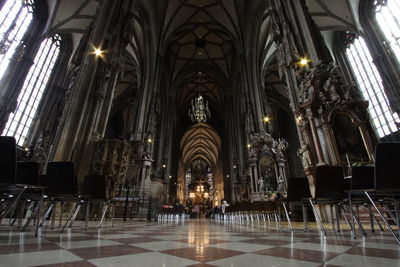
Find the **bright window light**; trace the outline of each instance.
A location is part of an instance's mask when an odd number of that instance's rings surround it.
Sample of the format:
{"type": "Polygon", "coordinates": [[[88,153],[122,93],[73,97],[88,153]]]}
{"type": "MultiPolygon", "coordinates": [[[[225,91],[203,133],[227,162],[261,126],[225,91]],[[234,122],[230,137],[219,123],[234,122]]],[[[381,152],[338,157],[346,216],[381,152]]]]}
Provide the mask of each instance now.
{"type": "Polygon", "coordinates": [[[4,5],[0,11],[0,79],[2,78],[9,64],[12,57],[15,53],[16,49],[20,43],[24,35],[27,30],[29,25],[32,20],[32,4],[30,1],[14,0],[9,0],[4,3],[4,5]]]}
{"type": "Polygon", "coordinates": [[[358,85],[365,100],[369,100],[369,105],[368,109],[374,125],[380,138],[395,132],[398,130],[395,122],[400,123],[398,115],[390,111],[388,100],[383,88],[381,76],[377,70],[370,53],[362,37],[358,37],[350,44],[346,50],[347,57],[354,72],[358,85]]]}
{"type": "Polygon", "coordinates": [[[7,123],[2,135],[13,136],[15,137],[18,145],[23,146],[28,134],[28,132],[32,123],[41,99],[55,63],[58,57],[60,44],[61,39],[59,35],[56,35],[43,41],[35,57],[33,66],[31,68],[26,78],[22,89],[18,99],[18,105],[16,111],[9,116],[7,123]]]}

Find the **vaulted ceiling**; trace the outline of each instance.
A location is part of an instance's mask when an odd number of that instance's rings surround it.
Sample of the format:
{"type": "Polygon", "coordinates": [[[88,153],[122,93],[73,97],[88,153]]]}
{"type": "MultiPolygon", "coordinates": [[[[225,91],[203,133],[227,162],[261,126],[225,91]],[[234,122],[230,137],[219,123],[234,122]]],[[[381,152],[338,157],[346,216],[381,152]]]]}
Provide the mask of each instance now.
{"type": "Polygon", "coordinates": [[[217,132],[210,125],[203,123],[199,123],[192,126],[183,136],[180,143],[181,151],[181,159],[183,163],[186,168],[192,167],[196,167],[197,165],[208,166],[214,168],[214,170],[218,163],[221,147],[221,140],[217,132]]]}
{"type": "MultiPolygon", "coordinates": [[[[176,99],[179,106],[186,110],[189,100],[200,91],[216,110],[223,102],[232,71],[232,64],[235,59],[238,42],[242,37],[240,27],[244,4],[253,4],[240,0],[166,0],[161,4],[156,1],[161,20],[159,39],[160,47],[160,54],[164,56],[172,78],[172,83],[176,92],[176,99]]],[[[49,19],[46,34],[65,32],[71,33],[75,49],[80,39],[96,15],[98,0],[47,0],[49,8],[49,19]]],[[[358,12],[359,0],[306,0],[306,5],[317,26],[329,36],[330,31],[339,29],[356,31],[360,28],[358,21],[358,12]]],[[[258,39],[258,46],[262,48],[259,56],[261,69],[264,74],[269,67],[275,52],[275,47],[269,33],[271,24],[270,18],[266,15],[261,23],[258,39]]],[[[143,27],[137,15],[133,24],[135,31],[134,37],[127,48],[133,57],[136,65],[140,65],[140,55],[143,55],[145,47],[143,27]]],[[[266,79],[268,74],[261,77],[266,79]]]]}
{"type": "Polygon", "coordinates": [[[306,0],[306,4],[311,15],[316,23],[322,31],[336,29],[341,29],[346,30],[357,31],[358,25],[358,10],[359,0],[306,0]]]}
{"type": "Polygon", "coordinates": [[[238,17],[234,0],[169,0],[165,10],[161,38],[162,48],[168,65],[176,92],[178,106],[186,109],[192,98],[200,92],[209,101],[211,106],[216,110],[223,103],[227,82],[230,78],[235,52],[235,42],[239,37],[238,17]]]}

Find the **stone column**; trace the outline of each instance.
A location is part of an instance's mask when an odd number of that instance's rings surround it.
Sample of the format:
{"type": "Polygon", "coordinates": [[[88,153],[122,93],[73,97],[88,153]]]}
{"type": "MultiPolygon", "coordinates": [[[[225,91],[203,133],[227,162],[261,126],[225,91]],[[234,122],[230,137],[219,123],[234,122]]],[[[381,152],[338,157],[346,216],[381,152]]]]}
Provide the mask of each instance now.
{"type": "Polygon", "coordinates": [[[54,156],[54,160],[71,160],[72,156],[77,144],[79,137],[83,132],[82,125],[88,113],[89,106],[88,102],[91,92],[92,85],[94,80],[100,58],[95,56],[92,52],[92,46],[100,47],[106,34],[112,16],[109,15],[115,11],[116,2],[112,0],[105,0],[101,1],[92,32],[87,45],[85,56],[82,62],[77,80],[73,89],[70,101],[64,113],[64,119],[63,124],[59,130],[60,134],[56,147],[56,151],[54,156]]]}

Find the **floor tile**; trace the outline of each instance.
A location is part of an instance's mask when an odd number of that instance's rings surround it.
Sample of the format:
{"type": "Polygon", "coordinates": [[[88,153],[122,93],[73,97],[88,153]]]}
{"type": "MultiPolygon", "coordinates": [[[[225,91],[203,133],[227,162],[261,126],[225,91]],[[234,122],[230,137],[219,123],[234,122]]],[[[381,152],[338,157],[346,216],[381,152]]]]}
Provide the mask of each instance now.
{"type": "Polygon", "coordinates": [[[242,252],[241,252],[210,247],[205,247],[199,246],[201,247],[188,248],[178,249],[174,249],[163,251],[161,252],[163,253],[176,256],[179,257],[193,260],[201,262],[207,262],[215,260],[234,256],[239,255],[244,253],[242,252]]]}
{"type": "Polygon", "coordinates": [[[247,252],[254,252],[267,249],[273,247],[273,246],[264,245],[254,244],[239,242],[225,242],[227,243],[223,243],[213,244],[209,246],[212,247],[231,250],[243,252],[249,253],[247,252]]]}
{"type": "Polygon", "coordinates": [[[87,261],[74,261],[72,262],[67,262],[55,264],[41,265],[37,265],[34,267],[93,267],[97,266],[87,261]]]}
{"type": "Polygon", "coordinates": [[[237,236],[229,235],[231,236],[223,235],[219,235],[215,237],[218,238],[216,239],[227,241],[238,241],[247,240],[250,238],[241,236],[237,236]]]}
{"type": "Polygon", "coordinates": [[[94,236],[96,237],[106,239],[114,239],[131,238],[135,238],[140,237],[140,236],[132,234],[124,233],[120,233],[118,234],[99,234],[98,236],[94,236]]]}
{"type": "Polygon", "coordinates": [[[122,243],[110,240],[95,239],[97,240],[91,240],[64,242],[57,242],[56,244],[63,248],[68,249],[81,248],[92,247],[105,246],[118,245],[122,243]]]}
{"type": "Polygon", "coordinates": [[[331,252],[338,253],[342,253],[350,249],[352,247],[350,246],[333,245],[327,244],[321,244],[300,242],[296,242],[298,243],[293,243],[286,245],[284,245],[284,247],[298,249],[313,250],[331,252]]]}
{"type": "Polygon", "coordinates": [[[200,246],[200,245],[203,246],[212,244],[223,243],[228,241],[216,239],[210,239],[196,238],[192,237],[194,238],[188,238],[176,240],[174,241],[186,243],[193,244],[200,246]]]}
{"type": "Polygon", "coordinates": [[[70,236],[52,237],[46,237],[46,240],[53,242],[64,242],[79,241],[96,240],[98,239],[98,237],[92,236],[88,236],[84,235],[86,236],[70,236]]]}
{"type": "Polygon", "coordinates": [[[322,246],[327,244],[331,245],[348,246],[353,246],[357,245],[361,243],[361,241],[357,240],[348,240],[350,239],[344,240],[340,239],[335,240],[331,239],[306,239],[308,240],[303,240],[302,242],[319,244],[322,246]]]}
{"type": "Polygon", "coordinates": [[[204,263],[200,263],[198,264],[186,266],[187,267],[219,267],[217,266],[204,263]]]}
{"type": "Polygon", "coordinates": [[[26,244],[32,244],[45,243],[50,242],[45,239],[42,238],[28,237],[27,238],[18,236],[11,236],[13,237],[5,238],[6,237],[0,238],[0,246],[5,246],[19,244],[21,243],[26,244]]]}
{"type": "Polygon", "coordinates": [[[174,249],[186,248],[195,245],[191,244],[182,242],[168,241],[161,241],[157,242],[151,242],[139,243],[131,244],[134,246],[150,250],[155,251],[160,251],[174,249]]]}
{"type": "Polygon", "coordinates": [[[362,255],[365,256],[380,257],[387,258],[400,259],[400,251],[399,249],[395,250],[383,249],[374,248],[358,247],[354,247],[347,251],[346,250],[346,254],[362,255]]]}
{"type": "Polygon", "coordinates": [[[25,253],[21,253],[4,255],[0,255],[0,266],[9,267],[11,266],[14,267],[30,266],[54,264],[58,263],[76,261],[82,260],[81,258],[65,250],[51,250],[49,251],[31,252],[25,253]]]}
{"type": "Polygon", "coordinates": [[[148,266],[163,266],[167,267],[171,266],[176,267],[182,267],[190,265],[198,264],[198,262],[173,256],[172,255],[162,254],[158,252],[152,252],[148,253],[145,253],[129,255],[113,257],[103,258],[91,260],[88,261],[99,267],[108,267],[112,266],[125,267],[144,267],[144,263],[148,266]]]}
{"type": "Polygon", "coordinates": [[[286,258],[267,256],[252,254],[244,254],[241,255],[224,259],[208,262],[210,264],[222,267],[242,267],[246,266],[257,267],[264,267],[268,266],[279,267],[316,267],[320,264],[302,261],[286,258]]]}
{"type": "Polygon", "coordinates": [[[150,252],[150,250],[128,245],[117,245],[113,246],[106,246],[94,247],[74,249],[70,249],[69,251],[78,256],[84,259],[89,259],[109,257],[126,255],[131,254],[143,253],[150,252]]]}
{"type": "Polygon", "coordinates": [[[146,242],[150,242],[163,241],[161,240],[156,238],[146,237],[133,237],[131,238],[123,238],[113,239],[113,240],[121,243],[130,244],[141,243],[146,242]]]}
{"type": "Polygon", "coordinates": [[[54,250],[58,250],[61,248],[55,244],[51,243],[35,243],[33,244],[18,244],[6,246],[0,246],[0,254],[8,254],[21,253],[28,252],[54,250]]]}
{"type": "Polygon", "coordinates": [[[389,267],[400,266],[400,260],[391,259],[385,258],[372,257],[362,256],[351,254],[342,254],[327,262],[328,264],[332,264],[341,266],[352,267],[361,267],[372,266],[389,267]]]}
{"type": "Polygon", "coordinates": [[[400,249],[400,248],[399,244],[395,243],[386,243],[378,242],[366,241],[368,242],[361,243],[357,246],[360,247],[374,248],[379,249],[391,249],[395,250],[400,249]]]}
{"type": "Polygon", "coordinates": [[[309,232],[297,231],[293,232],[260,222],[256,223],[232,223],[209,220],[188,220],[183,223],[165,222],[151,223],[140,221],[134,221],[125,223],[119,222],[113,227],[108,226],[99,230],[94,228],[84,230],[80,224],[60,235],[58,226],[52,230],[46,227],[40,230],[40,238],[35,238],[32,232],[21,233],[15,228],[0,228],[0,266],[9,266],[10,259],[17,262],[10,267],[35,265],[44,266],[113,266],[194,266],[198,267],[229,266],[251,267],[258,266],[308,266],[333,267],[354,266],[371,267],[400,266],[400,248],[388,233],[370,233],[366,239],[359,235],[357,239],[352,239],[349,231],[338,233],[328,230],[328,236],[322,235],[314,229],[309,232]]]}
{"type": "Polygon", "coordinates": [[[274,246],[285,245],[289,243],[289,241],[278,240],[262,239],[249,239],[240,241],[241,242],[255,244],[267,245],[274,246]]]}
{"type": "Polygon", "coordinates": [[[152,236],[150,237],[158,239],[163,240],[176,240],[181,239],[186,235],[181,234],[183,235],[159,235],[152,236]]]}
{"type": "Polygon", "coordinates": [[[272,256],[286,258],[290,258],[303,261],[308,261],[320,263],[323,263],[341,254],[337,253],[333,253],[324,251],[309,250],[303,249],[295,249],[283,247],[274,247],[276,248],[272,248],[256,252],[256,254],[272,256]]]}

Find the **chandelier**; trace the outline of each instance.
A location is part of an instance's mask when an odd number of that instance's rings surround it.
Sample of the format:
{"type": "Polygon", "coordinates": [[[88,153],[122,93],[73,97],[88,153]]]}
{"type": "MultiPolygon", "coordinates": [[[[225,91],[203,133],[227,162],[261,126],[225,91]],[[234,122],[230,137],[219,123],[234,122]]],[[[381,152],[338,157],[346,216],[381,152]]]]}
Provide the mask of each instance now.
{"type": "Polygon", "coordinates": [[[193,98],[191,102],[191,108],[189,108],[188,115],[192,121],[192,122],[203,123],[207,121],[207,119],[211,117],[210,111],[208,105],[208,101],[204,101],[204,99],[200,93],[197,97],[193,98]]]}

